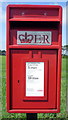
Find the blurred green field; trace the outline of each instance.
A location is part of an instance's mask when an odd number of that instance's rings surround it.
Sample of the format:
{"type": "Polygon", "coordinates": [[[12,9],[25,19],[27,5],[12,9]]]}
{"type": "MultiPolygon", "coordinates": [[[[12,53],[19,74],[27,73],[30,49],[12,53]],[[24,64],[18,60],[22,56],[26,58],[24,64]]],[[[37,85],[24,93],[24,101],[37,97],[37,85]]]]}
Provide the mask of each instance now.
{"type": "MultiPolygon", "coordinates": [[[[67,67],[67,72],[68,70],[68,63],[66,63],[66,59],[68,62],[68,57],[64,57],[63,59],[62,57],[62,72],[61,87],[61,112],[59,113],[38,113],[38,118],[67,118],[68,117],[66,113],[66,65],[67,67]]],[[[0,78],[2,77],[2,113],[2,118],[26,118],[26,114],[24,113],[7,113],[6,110],[6,56],[0,56],[0,65],[1,63],[1,57],[2,59],[2,76],[1,75],[0,73],[0,78]]],[[[68,77],[68,72],[67,75],[68,77]]],[[[0,68],[1,70],[1,66],[0,68]]],[[[0,80],[1,83],[1,79],[0,80]]]]}

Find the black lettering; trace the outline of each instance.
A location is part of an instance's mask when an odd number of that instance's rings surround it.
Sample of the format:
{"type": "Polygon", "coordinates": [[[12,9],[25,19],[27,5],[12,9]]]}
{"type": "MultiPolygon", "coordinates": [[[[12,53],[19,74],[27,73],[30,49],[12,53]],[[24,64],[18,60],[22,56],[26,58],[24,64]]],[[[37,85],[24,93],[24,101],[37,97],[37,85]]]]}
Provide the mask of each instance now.
{"type": "Polygon", "coordinates": [[[49,43],[48,39],[48,35],[43,35],[44,39],[44,43],[49,43]]]}

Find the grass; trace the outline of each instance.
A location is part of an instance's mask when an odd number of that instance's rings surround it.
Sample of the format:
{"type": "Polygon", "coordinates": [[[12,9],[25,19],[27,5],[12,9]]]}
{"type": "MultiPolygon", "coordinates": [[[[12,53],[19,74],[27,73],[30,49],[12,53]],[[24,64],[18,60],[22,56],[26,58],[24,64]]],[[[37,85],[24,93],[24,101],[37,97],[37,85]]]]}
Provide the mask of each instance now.
{"type": "MultiPolygon", "coordinates": [[[[38,113],[38,118],[55,118],[53,117],[60,118],[67,118],[68,117],[66,113],[66,67],[67,65],[68,66],[68,62],[66,65],[66,60],[68,60],[68,57],[64,58],[66,57],[62,58],[62,73],[61,88],[61,112],[59,113],[38,113]]],[[[6,59],[5,61],[6,57],[4,57],[6,56],[0,56],[0,64],[1,62],[1,57],[2,57],[2,118],[26,118],[26,114],[22,113],[7,113],[6,108],[6,65],[5,67],[6,63],[6,59]]],[[[68,71],[68,67],[67,67],[67,71],[68,71]]],[[[0,78],[0,82],[1,84],[1,80],[0,78]]],[[[0,75],[1,77],[1,72],[0,75]]],[[[1,66],[0,68],[1,70],[1,66]]],[[[68,77],[68,74],[67,75],[68,77]]]]}

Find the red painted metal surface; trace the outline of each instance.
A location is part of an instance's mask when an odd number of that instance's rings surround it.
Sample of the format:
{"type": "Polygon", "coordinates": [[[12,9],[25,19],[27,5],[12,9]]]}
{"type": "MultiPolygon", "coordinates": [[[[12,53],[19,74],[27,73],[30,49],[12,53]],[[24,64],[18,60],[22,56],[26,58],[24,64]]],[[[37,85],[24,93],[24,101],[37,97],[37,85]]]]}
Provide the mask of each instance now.
{"type": "Polygon", "coordinates": [[[9,5],[7,8],[7,37],[6,35],[7,43],[6,42],[7,46],[6,52],[7,58],[6,62],[7,66],[6,65],[7,71],[7,111],[11,113],[56,113],[60,111],[60,97],[61,77],[61,54],[62,34],[62,9],[60,6],[48,5],[9,5]],[[44,95],[43,97],[39,96],[41,97],[34,96],[36,97],[27,97],[25,93],[26,93],[26,62],[44,62],[44,95]],[[50,45],[18,45],[17,42],[17,31],[51,31],[52,33],[52,44],[50,45]]]}

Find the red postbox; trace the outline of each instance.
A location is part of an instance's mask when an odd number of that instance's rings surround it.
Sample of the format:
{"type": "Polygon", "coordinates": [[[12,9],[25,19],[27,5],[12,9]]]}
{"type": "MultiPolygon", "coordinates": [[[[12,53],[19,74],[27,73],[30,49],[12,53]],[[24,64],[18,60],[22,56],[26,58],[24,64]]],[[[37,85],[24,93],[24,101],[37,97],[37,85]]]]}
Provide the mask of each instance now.
{"type": "Polygon", "coordinates": [[[62,9],[60,6],[56,5],[9,5],[7,8],[7,54],[6,52],[7,58],[7,111],[11,113],[56,113],[60,111],[60,88],[61,68],[61,45],[62,37],[62,9]]]}

